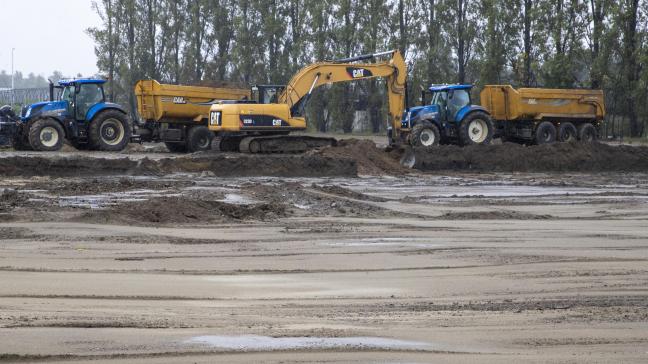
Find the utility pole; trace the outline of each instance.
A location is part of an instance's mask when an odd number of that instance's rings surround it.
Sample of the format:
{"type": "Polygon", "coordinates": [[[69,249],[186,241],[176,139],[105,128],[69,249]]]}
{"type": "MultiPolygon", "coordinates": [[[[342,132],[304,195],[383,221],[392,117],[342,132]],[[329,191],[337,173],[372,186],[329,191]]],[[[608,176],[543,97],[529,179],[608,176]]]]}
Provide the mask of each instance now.
{"type": "Polygon", "coordinates": [[[11,57],[11,88],[13,91],[14,87],[14,54],[15,48],[12,48],[11,57]]]}

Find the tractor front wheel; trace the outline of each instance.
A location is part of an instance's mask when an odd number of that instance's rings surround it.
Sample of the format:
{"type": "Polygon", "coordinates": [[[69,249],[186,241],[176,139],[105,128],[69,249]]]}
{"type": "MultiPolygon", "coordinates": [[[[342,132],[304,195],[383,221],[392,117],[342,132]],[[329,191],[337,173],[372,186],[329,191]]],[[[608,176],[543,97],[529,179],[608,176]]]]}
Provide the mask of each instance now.
{"type": "Polygon", "coordinates": [[[122,112],[115,110],[108,110],[102,112],[94,118],[90,124],[88,133],[90,144],[94,149],[104,151],[120,151],[124,149],[130,141],[132,133],[132,128],[128,117],[122,112]]]}
{"type": "Polygon", "coordinates": [[[409,142],[412,147],[419,147],[429,149],[440,144],[440,133],[438,128],[435,124],[427,123],[421,123],[416,125],[412,128],[409,142]]]}
{"type": "Polygon", "coordinates": [[[29,143],[34,150],[39,151],[56,151],[60,150],[63,144],[65,136],[63,128],[60,123],[53,119],[48,118],[37,120],[29,127],[29,143]]]}

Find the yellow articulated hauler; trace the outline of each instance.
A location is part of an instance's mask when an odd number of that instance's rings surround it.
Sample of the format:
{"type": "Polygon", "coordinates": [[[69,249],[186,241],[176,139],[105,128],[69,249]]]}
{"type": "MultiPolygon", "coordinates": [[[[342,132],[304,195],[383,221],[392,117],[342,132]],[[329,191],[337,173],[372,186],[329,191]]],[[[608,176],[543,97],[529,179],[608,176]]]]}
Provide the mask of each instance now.
{"type": "Polygon", "coordinates": [[[210,149],[214,134],[207,127],[210,107],[214,104],[223,100],[238,100],[250,98],[250,91],[246,89],[205,87],[162,84],[154,80],[139,80],[135,86],[135,91],[139,120],[136,124],[137,133],[141,141],[164,142],[171,152],[192,152],[210,149]]]}
{"type": "Polygon", "coordinates": [[[407,72],[406,63],[398,50],[325,62],[315,63],[304,68],[294,75],[287,85],[259,85],[252,88],[252,101],[226,101],[213,105],[210,112],[209,130],[221,134],[221,150],[257,153],[282,152],[298,152],[313,148],[335,144],[335,139],[300,136],[287,136],[289,132],[305,130],[307,125],[304,110],[310,96],[315,88],[327,84],[380,77],[385,78],[389,103],[389,123],[400,121],[405,103],[405,87],[407,72]],[[375,63],[354,63],[360,61],[367,60],[389,56],[388,60],[375,63]]]}

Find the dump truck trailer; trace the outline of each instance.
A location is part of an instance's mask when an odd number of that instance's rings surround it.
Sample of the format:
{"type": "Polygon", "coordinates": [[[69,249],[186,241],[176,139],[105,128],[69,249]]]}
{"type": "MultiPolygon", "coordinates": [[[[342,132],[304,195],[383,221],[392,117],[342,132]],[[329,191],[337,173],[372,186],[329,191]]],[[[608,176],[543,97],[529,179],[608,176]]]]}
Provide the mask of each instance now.
{"type": "Polygon", "coordinates": [[[169,150],[173,152],[192,152],[210,149],[214,133],[208,129],[208,119],[211,106],[217,103],[235,100],[248,100],[250,96],[250,89],[220,88],[163,84],[153,80],[139,80],[135,86],[135,92],[137,103],[138,119],[135,124],[138,137],[142,142],[164,142],[169,150]]]}
{"type": "Polygon", "coordinates": [[[522,142],[533,142],[537,144],[551,143],[556,141],[563,142],[576,141],[591,142],[598,139],[601,124],[605,116],[604,96],[602,90],[525,88],[515,89],[509,85],[486,85],[480,94],[481,104],[489,113],[495,127],[495,134],[506,140],[522,142]]]}

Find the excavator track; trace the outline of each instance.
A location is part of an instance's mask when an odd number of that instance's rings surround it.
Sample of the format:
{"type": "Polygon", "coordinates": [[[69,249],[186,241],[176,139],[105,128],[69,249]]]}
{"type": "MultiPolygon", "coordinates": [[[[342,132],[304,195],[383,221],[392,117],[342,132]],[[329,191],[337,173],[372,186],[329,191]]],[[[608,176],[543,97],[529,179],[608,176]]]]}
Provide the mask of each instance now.
{"type": "Polygon", "coordinates": [[[242,139],[239,145],[240,152],[245,153],[301,153],[309,150],[337,145],[337,140],[333,138],[314,137],[306,136],[277,135],[275,136],[251,136],[242,139]]]}

